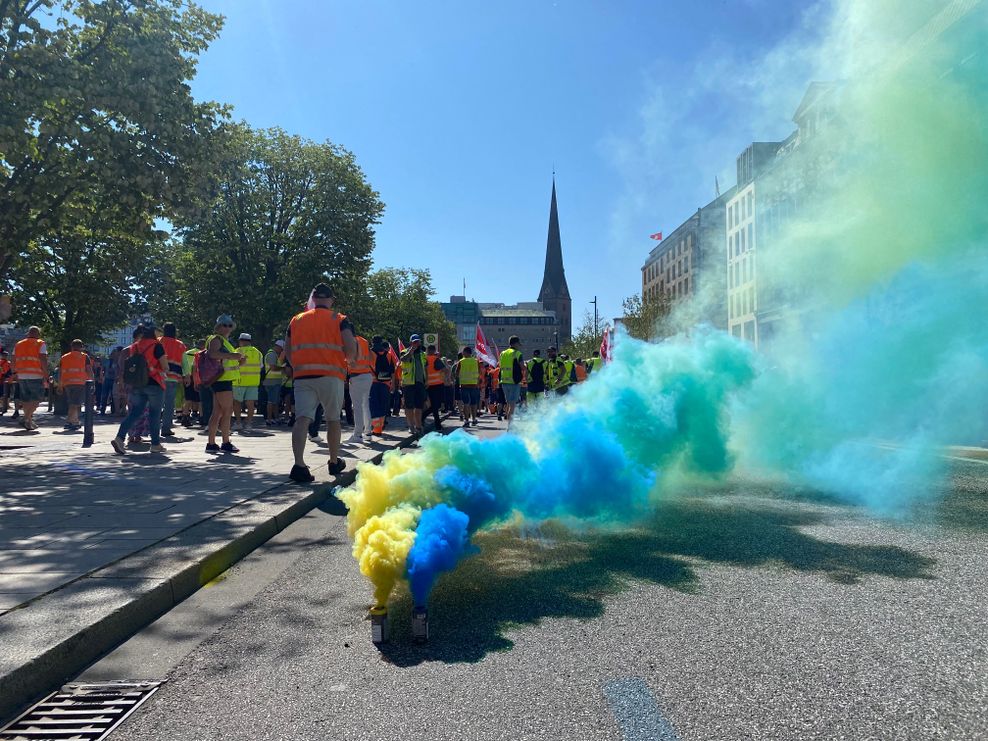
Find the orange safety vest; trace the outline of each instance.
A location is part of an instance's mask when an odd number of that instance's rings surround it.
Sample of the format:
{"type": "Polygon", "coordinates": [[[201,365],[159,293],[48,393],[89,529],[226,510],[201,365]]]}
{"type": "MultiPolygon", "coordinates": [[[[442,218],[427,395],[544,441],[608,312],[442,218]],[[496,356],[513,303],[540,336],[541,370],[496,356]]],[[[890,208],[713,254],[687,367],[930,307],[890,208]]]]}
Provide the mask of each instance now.
{"type": "Polygon", "coordinates": [[[585,366],[576,363],[574,367],[576,372],[577,382],[584,382],[587,378],[587,374],[585,366]]]}
{"type": "Polygon", "coordinates": [[[0,382],[3,382],[11,369],[11,365],[9,361],[0,359],[0,382]]]}
{"type": "Polygon", "coordinates": [[[178,339],[170,337],[162,337],[159,341],[165,350],[169,365],[168,379],[174,381],[181,381],[183,376],[182,371],[182,359],[184,354],[188,349],[186,345],[178,339]]]}
{"type": "Polygon", "coordinates": [[[500,367],[496,367],[489,370],[488,375],[489,382],[491,390],[493,391],[497,389],[499,385],[500,381],[500,367]]]}
{"type": "Polygon", "coordinates": [[[128,347],[129,355],[140,353],[144,355],[148,370],[149,379],[164,387],[165,383],[164,378],[164,373],[160,365],[159,359],[154,356],[154,348],[159,344],[157,339],[143,339],[137,341],[128,347]]]}
{"type": "Polygon", "coordinates": [[[440,358],[437,353],[433,355],[427,355],[426,367],[427,379],[426,386],[435,386],[444,384],[444,375],[443,370],[437,370],[435,367],[436,363],[440,358]]]}
{"type": "Polygon", "coordinates": [[[16,343],[14,351],[14,371],[19,380],[32,379],[43,379],[48,375],[42,364],[40,348],[45,343],[39,338],[26,338],[16,343]]]}
{"type": "Polygon", "coordinates": [[[350,376],[372,373],[375,367],[375,357],[371,352],[368,340],[360,335],[355,337],[358,349],[356,362],[350,367],[350,376]]]}
{"type": "Polygon", "coordinates": [[[290,360],[295,378],[330,376],[345,380],[346,362],[340,326],[345,316],[329,309],[318,307],[296,315],[291,321],[289,329],[290,337],[290,360]]]}
{"type": "Polygon", "coordinates": [[[80,351],[71,351],[61,356],[60,361],[60,382],[62,386],[78,386],[85,385],[86,380],[92,380],[92,375],[90,371],[90,364],[88,356],[84,353],[80,351]]]}

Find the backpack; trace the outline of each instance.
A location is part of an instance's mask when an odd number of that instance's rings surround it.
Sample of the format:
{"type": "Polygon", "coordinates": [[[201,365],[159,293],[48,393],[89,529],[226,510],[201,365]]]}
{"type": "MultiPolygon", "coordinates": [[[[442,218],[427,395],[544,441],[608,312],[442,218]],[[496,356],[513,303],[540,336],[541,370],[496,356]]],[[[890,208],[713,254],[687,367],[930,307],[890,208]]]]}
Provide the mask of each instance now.
{"type": "Polygon", "coordinates": [[[124,384],[135,388],[147,386],[149,379],[149,371],[146,359],[143,353],[138,351],[136,345],[131,347],[131,353],[124,362],[122,379],[124,384]]]}
{"type": "Polygon", "coordinates": [[[219,377],[223,372],[223,366],[222,361],[214,359],[210,357],[207,350],[202,350],[196,354],[194,362],[194,370],[198,377],[198,383],[196,388],[199,388],[211,386],[219,377]]]}

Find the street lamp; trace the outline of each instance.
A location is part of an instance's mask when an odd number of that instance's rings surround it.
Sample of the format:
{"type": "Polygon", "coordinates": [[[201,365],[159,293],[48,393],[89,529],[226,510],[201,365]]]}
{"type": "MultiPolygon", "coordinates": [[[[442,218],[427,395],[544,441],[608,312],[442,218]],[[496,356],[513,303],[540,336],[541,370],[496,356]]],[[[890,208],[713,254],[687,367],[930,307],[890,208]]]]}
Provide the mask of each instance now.
{"type": "Polygon", "coordinates": [[[598,305],[597,297],[595,294],[594,300],[588,303],[594,304],[594,332],[595,338],[599,333],[598,305]]]}

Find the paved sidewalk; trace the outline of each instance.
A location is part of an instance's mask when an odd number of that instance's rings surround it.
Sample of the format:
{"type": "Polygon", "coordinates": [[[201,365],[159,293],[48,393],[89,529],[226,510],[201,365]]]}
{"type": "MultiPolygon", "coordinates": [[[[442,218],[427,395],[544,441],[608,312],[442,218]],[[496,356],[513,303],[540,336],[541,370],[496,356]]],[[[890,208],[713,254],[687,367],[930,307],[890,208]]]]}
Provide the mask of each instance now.
{"type": "MultiPolygon", "coordinates": [[[[62,419],[43,414],[39,432],[25,432],[7,418],[0,418],[0,718],[86,664],[173,606],[316,505],[325,500],[334,485],[350,483],[358,460],[377,460],[385,451],[412,443],[402,420],[391,420],[391,430],[371,445],[342,444],[348,467],[338,479],[328,475],[328,446],[308,441],[306,459],[317,481],[301,487],[286,478],[292,463],[290,429],[260,427],[234,437],[239,454],[206,454],[204,434],[182,428],[165,455],[150,454],[148,445],[123,457],[114,454],[109,444],[120,420],[99,422],[92,448],[82,448],[82,434],[62,433],[62,419]]],[[[344,426],[344,442],[352,431],[344,426]]]]}

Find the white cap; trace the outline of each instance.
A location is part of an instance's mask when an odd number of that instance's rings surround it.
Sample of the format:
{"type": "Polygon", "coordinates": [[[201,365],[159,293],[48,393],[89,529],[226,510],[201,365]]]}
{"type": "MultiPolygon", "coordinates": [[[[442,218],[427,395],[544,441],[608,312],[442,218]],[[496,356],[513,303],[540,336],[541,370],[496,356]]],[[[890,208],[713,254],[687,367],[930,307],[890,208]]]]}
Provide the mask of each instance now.
{"type": "Polygon", "coordinates": [[[244,340],[251,341],[252,339],[251,335],[248,333],[241,333],[239,336],[239,340],[244,340]]]}
{"type": "Polygon", "coordinates": [[[280,339],[275,342],[275,346],[282,347],[282,349],[285,345],[285,341],[280,339]]]}

